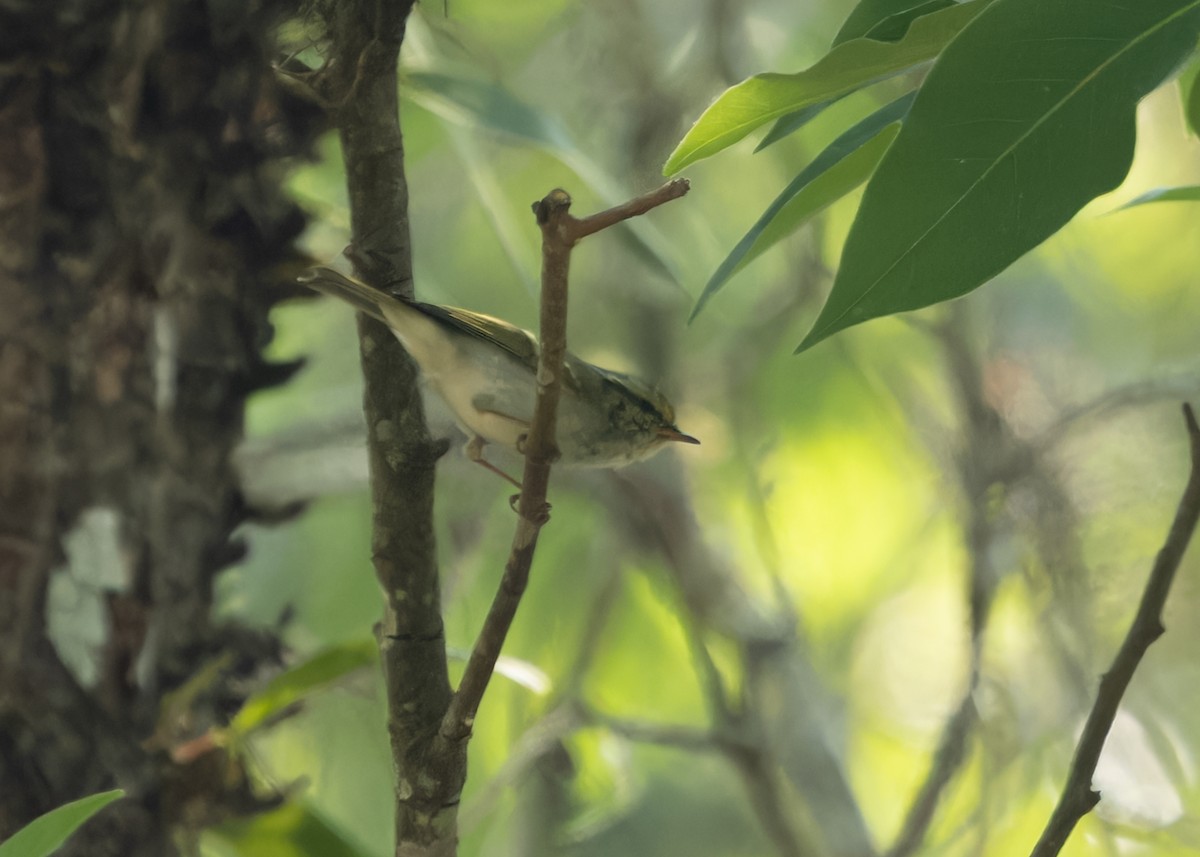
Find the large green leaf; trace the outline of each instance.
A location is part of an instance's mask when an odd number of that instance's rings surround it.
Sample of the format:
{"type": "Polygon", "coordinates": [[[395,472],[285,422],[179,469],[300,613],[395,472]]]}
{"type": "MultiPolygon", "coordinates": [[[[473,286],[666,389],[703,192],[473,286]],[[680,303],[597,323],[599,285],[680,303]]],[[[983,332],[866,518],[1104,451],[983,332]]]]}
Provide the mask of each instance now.
{"type": "Polygon", "coordinates": [[[664,167],[664,174],[673,174],[689,164],[710,156],[737,142],[762,125],[775,119],[847,93],[936,57],[954,36],[991,4],[992,0],[973,0],[918,18],[899,42],[883,42],[862,38],[840,44],[809,69],[795,74],[759,74],[726,90],[700,117],[669,157],[664,167]]]}
{"type": "Polygon", "coordinates": [[[105,806],[123,796],[124,792],[118,789],[91,795],[63,805],[40,816],[29,823],[0,845],[0,857],[46,857],[55,851],[82,825],[105,806]]]}
{"type": "Polygon", "coordinates": [[[735,274],[763,252],[794,231],[830,204],[844,196],[869,178],[899,130],[899,124],[911,106],[916,93],[911,93],[886,105],[862,120],[831,143],[781,192],[721,264],[708,282],[692,313],[693,320],[712,296],[735,274]]]}
{"type": "Polygon", "coordinates": [[[886,41],[893,41],[902,37],[914,19],[954,4],[955,0],[861,0],[845,21],[832,42],[833,47],[844,42],[863,37],[886,41]]]}
{"type": "Polygon", "coordinates": [[[923,307],[964,294],[996,274],[1061,227],[1089,200],[1116,187],[1128,172],[1134,150],[1136,104],[1174,69],[1194,46],[1200,26],[1200,0],[1142,0],[1097,11],[1094,0],[999,0],[949,45],[926,80],[900,132],[869,184],[846,242],[833,290],[800,351],[841,329],[881,315],[923,307]]]}
{"type": "Polygon", "coordinates": [[[1156,202],[1173,202],[1180,201],[1193,202],[1200,201],[1200,186],[1179,186],[1181,187],[1160,188],[1145,193],[1119,207],[1117,211],[1156,202]]]}

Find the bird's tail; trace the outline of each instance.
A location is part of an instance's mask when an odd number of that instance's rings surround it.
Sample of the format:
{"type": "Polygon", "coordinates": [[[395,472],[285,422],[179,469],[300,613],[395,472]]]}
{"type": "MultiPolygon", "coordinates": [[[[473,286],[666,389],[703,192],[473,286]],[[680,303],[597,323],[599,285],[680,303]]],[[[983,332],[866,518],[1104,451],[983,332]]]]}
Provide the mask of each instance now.
{"type": "Polygon", "coordinates": [[[388,323],[383,312],[383,305],[390,302],[402,303],[399,299],[363,282],[344,275],[328,267],[315,267],[307,271],[298,278],[299,283],[327,295],[343,300],[358,310],[384,323],[388,323]]]}

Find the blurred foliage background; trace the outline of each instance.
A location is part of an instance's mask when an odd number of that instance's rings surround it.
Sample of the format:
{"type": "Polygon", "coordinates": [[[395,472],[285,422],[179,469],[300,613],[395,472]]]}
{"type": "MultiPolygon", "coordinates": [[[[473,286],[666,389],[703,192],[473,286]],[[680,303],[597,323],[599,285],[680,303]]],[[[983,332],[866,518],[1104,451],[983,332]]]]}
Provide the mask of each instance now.
{"type": "MultiPolygon", "coordinates": [[[[691,325],[684,324],[703,283],[785,182],[853,119],[894,97],[886,85],[841,101],[792,137],[756,155],[753,140],[687,170],[693,193],[633,225],[589,239],[574,253],[569,343],[582,358],[651,378],[678,403],[679,425],[704,441],[618,473],[558,470],[530,588],[508,644],[504,678],[491,686],[476,727],[462,812],[462,854],[797,854],[841,821],[818,806],[827,784],[804,749],[822,742],[846,778],[873,843],[883,851],[898,839],[941,743],[962,744],[919,853],[1003,855],[1029,850],[1053,805],[1090,698],[1126,627],[1181,490],[1187,458],[1178,401],[1199,392],[1200,222],[1188,203],[1112,210],[1151,187],[1198,182],[1200,146],[1186,135],[1173,83],[1141,105],[1137,159],[1126,183],[992,283],[952,305],[851,329],[798,358],[791,356],[826,290],[858,198],[849,198],[739,274],[691,325]],[[781,648],[789,653],[787,680],[763,665],[781,648]]],[[[822,54],[852,3],[767,0],[456,1],[419,5],[408,27],[401,84],[418,298],[477,309],[535,328],[539,238],[527,204],[562,185],[583,215],[658,184],[661,164],[690,123],[722,88],[763,69],[800,70],[822,54]]],[[[250,557],[221,580],[222,612],[283,630],[297,665],[318,663],[301,708],[246,738],[246,752],[265,783],[294,792],[295,802],[271,816],[204,834],[209,855],[388,854],[393,800],[381,683],[369,653],[380,601],[369,558],[369,511],[354,322],[347,308],[314,298],[278,311],[275,356],[310,361],[295,382],[254,399],[241,466],[259,503],[312,502],[298,522],[250,531],[250,557]]],[[[1168,604],[1167,630],[1137,674],[1097,774],[1104,797],[1063,853],[1195,854],[1200,847],[1200,623],[1200,564],[1193,550],[1168,604]]],[[[508,486],[465,461],[455,445],[439,468],[437,515],[449,647],[468,651],[498,581],[513,529],[508,486]]],[[[333,259],[347,243],[348,217],[335,137],[316,164],[297,164],[290,186],[315,215],[308,242],[315,258],[333,259]]],[[[435,427],[456,431],[431,405],[435,427]]]]}

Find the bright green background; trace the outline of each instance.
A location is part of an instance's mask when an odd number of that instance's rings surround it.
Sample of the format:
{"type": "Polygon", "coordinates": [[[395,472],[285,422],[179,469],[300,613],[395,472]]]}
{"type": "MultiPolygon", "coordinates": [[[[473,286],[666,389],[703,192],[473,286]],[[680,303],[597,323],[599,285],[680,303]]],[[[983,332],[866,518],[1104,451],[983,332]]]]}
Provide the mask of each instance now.
{"type": "MultiPolygon", "coordinates": [[[[685,322],[705,282],[774,197],[818,151],[868,112],[901,93],[887,84],[834,105],[798,133],[754,155],[752,138],[685,170],[693,193],[645,218],[634,231],[590,238],[573,256],[570,344],[581,357],[653,378],[677,401],[680,426],[704,441],[641,465],[656,479],[687,482],[705,549],[720,557],[763,609],[773,608],[771,576],[777,574],[832,703],[827,724],[878,844],[891,842],[965,682],[966,651],[964,508],[953,468],[967,446],[946,354],[927,330],[953,315],[981,366],[983,395],[1029,440],[1073,409],[1125,384],[1141,392],[1070,431],[1046,458],[1074,513],[1085,570],[1084,580],[1041,565],[1021,496],[1004,509],[991,559],[1002,576],[977,697],[983,725],[931,831],[929,854],[1027,853],[1053,804],[1084,704],[1064,678],[1067,662],[1086,680],[1103,671],[1125,627],[1182,485],[1186,457],[1178,400],[1199,393],[1200,221],[1191,202],[1112,210],[1155,187],[1200,184],[1200,143],[1186,135],[1179,95],[1168,85],[1138,111],[1138,149],[1130,177],[1027,258],[954,306],[855,327],[797,358],[790,353],[816,317],[858,201],[855,195],[739,272],[689,327],[685,322]]],[[[849,3],[692,2],[456,2],[420,6],[405,45],[404,114],[418,294],[534,325],[538,238],[527,204],[562,184],[582,214],[658,183],[661,166],[691,123],[723,88],[759,71],[800,71],[823,55],[849,10],[849,3]]],[[[340,644],[305,675],[310,698],[302,713],[249,739],[249,757],[266,785],[298,787],[299,803],[267,819],[211,833],[205,848],[218,855],[388,854],[391,796],[380,684],[371,667],[330,682],[329,664],[353,664],[381,610],[369,560],[369,514],[358,412],[357,349],[350,312],[317,300],[280,309],[275,354],[311,358],[296,382],[254,400],[245,457],[250,489],[269,502],[319,496],[299,522],[251,532],[251,558],[220,580],[222,612],[267,625],[292,608],[285,634],[297,663],[340,644]]],[[[509,780],[501,765],[569,683],[589,621],[607,616],[580,693],[603,713],[641,722],[704,727],[708,721],[684,604],[658,558],[633,541],[611,511],[619,474],[556,472],[553,510],[507,653],[522,665],[493,685],[479,715],[464,806],[463,854],[513,854],[540,798],[536,779],[509,780]]],[[[1145,855],[1190,854],[1200,847],[1200,792],[1194,759],[1200,746],[1200,561],[1183,567],[1160,640],[1134,682],[1113,748],[1101,811],[1084,822],[1064,854],[1099,854],[1122,843],[1145,855]]],[[[772,853],[739,779],[719,754],[649,746],[591,727],[566,740],[575,771],[558,847],[566,854],[750,855],[772,853]]],[[[468,650],[499,576],[513,526],[506,485],[451,452],[439,468],[437,521],[451,648],[468,650]]],[[[332,259],[348,241],[335,143],[326,140],[323,164],[297,166],[292,186],[318,217],[308,237],[314,255],[332,259]]],[[[731,645],[709,637],[725,675],[738,675],[731,645]]]]}

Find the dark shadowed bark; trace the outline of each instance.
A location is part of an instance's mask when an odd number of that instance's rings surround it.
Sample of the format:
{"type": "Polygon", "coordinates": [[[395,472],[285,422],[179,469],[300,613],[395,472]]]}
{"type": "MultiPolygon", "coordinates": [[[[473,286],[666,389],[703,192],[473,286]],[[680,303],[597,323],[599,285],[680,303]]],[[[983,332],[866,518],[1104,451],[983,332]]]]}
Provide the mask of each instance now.
{"type": "Polygon", "coordinates": [[[173,853],[172,828],[211,821],[258,805],[236,763],[213,751],[183,755],[178,748],[231,711],[240,701],[229,680],[276,656],[271,636],[213,624],[210,613],[214,577],[244,552],[230,533],[254,513],[242,502],[229,457],[242,432],[244,401],[255,389],[284,382],[297,367],[266,364],[260,352],[271,336],[266,314],[298,263],[292,245],[304,219],[279,191],[280,159],[306,148],[309,109],[280,95],[270,66],[272,28],[288,10],[285,3],[133,2],[74,0],[50,3],[0,0],[0,840],[39,812],[88,793],[120,785],[131,797],[109,808],[71,840],[70,854],[159,855],[173,853]],[[51,582],[65,575],[101,606],[105,636],[90,667],[67,658],[53,625],[51,582]]]}

